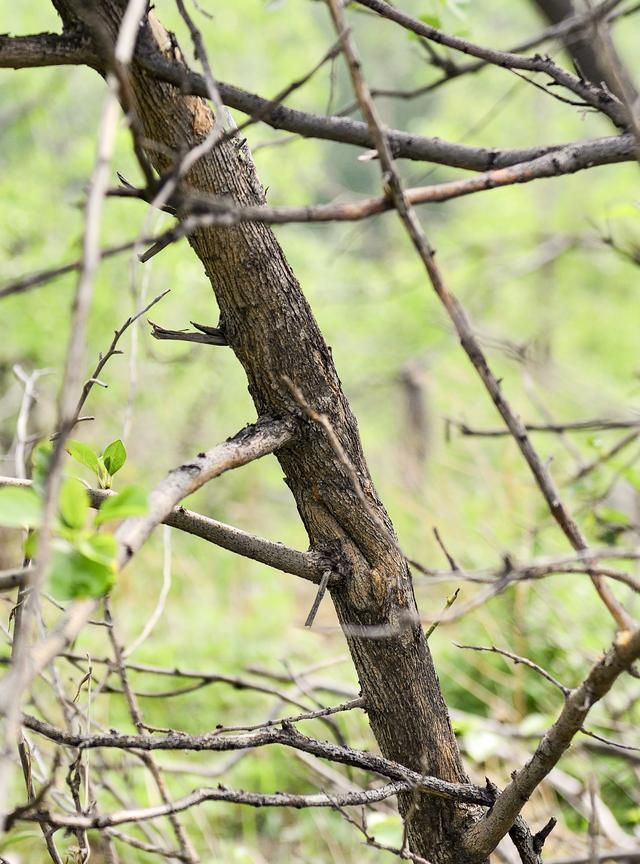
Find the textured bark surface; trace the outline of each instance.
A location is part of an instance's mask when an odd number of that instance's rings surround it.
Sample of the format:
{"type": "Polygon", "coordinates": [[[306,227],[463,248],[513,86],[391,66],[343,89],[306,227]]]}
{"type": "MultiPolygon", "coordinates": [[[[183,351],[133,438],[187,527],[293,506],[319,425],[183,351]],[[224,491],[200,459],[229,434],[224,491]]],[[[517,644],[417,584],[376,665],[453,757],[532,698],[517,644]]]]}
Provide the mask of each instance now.
{"type": "MultiPolygon", "coordinates": [[[[331,593],[358,675],[372,729],[383,754],[415,770],[455,782],[467,781],[423,630],[419,624],[410,575],[390,521],[372,485],[360,443],[357,424],[344,395],[332,358],[304,295],[270,227],[260,224],[244,224],[233,227],[202,229],[189,239],[213,286],[227,340],[245,370],[258,415],[280,417],[301,411],[282,379],[287,375],[301,390],[310,406],[326,415],[355,468],[369,506],[363,506],[347,471],[335,454],[323,429],[309,421],[303,421],[301,434],[277,454],[313,548],[340,551],[351,574],[331,593]]],[[[198,97],[183,96],[176,87],[153,79],[134,63],[130,74],[135,110],[146,137],[162,146],[149,149],[149,156],[160,173],[173,168],[171,153],[178,155],[201,142],[212,130],[213,118],[209,105],[198,97]]],[[[413,850],[436,864],[467,864],[460,856],[460,836],[474,816],[465,808],[434,797],[406,794],[399,801],[401,813],[409,815],[409,837],[413,850]]],[[[193,167],[183,188],[230,198],[242,205],[264,204],[264,194],[246,146],[234,139],[214,148],[193,167]]],[[[53,0],[67,29],[82,28],[90,35],[102,30],[97,46],[107,32],[113,42],[125,1],[118,0],[89,4],[73,0],[53,0]]],[[[152,13],[140,34],[138,51],[175,58],[175,43],[152,13]]]]}

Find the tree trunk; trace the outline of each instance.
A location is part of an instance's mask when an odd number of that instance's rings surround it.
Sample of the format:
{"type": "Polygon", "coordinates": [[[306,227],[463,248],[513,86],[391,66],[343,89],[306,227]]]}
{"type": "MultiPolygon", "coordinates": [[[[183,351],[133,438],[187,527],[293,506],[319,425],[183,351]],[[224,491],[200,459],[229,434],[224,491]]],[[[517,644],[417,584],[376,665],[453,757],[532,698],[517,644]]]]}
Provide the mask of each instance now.
{"type": "MultiPolygon", "coordinates": [[[[286,375],[300,388],[310,406],[327,417],[356,471],[369,506],[364,506],[345,467],[332,448],[324,429],[304,419],[300,435],[277,455],[313,547],[340,556],[348,575],[331,594],[356,668],[371,725],[382,754],[411,768],[453,782],[467,781],[424,633],[419,623],[410,574],[389,519],[373,487],[363,455],[356,422],[344,394],[331,355],[297,281],[270,227],[246,223],[232,227],[199,229],[189,240],[212,283],[228,343],[244,367],[258,415],[281,416],[301,411],[282,378],[286,375]]],[[[178,155],[200,143],[210,133],[214,121],[210,106],[200,98],[181,95],[176,87],[153,79],[134,62],[130,71],[135,113],[147,139],[162,145],[147,152],[157,171],[165,172],[174,166],[166,151],[178,155]]],[[[460,856],[460,837],[474,815],[468,808],[434,797],[406,794],[399,800],[400,812],[407,817],[411,850],[437,864],[467,864],[460,856]]],[[[265,197],[246,144],[236,139],[221,143],[197,162],[181,188],[232,199],[240,205],[264,205],[265,197]]],[[[124,0],[87,3],[76,0],[53,0],[67,29],[80,28],[96,35],[98,25],[114,39],[125,4],[124,0]]],[[[175,58],[177,48],[152,11],[141,29],[137,51],[175,58]]]]}

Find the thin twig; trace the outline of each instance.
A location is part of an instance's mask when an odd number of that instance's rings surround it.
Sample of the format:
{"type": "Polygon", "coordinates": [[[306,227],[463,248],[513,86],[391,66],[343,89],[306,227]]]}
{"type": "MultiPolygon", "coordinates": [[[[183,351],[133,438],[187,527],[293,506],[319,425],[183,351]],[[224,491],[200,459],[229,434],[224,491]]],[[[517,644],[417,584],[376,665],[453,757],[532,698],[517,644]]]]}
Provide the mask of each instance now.
{"type": "Polygon", "coordinates": [[[509,651],[492,646],[484,646],[468,645],[453,643],[460,649],[494,653],[512,660],[516,665],[521,664],[531,668],[556,687],[562,693],[565,698],[571,693],[570,689],[564,685],[541,666],[533,661],[509,651]]]}
{"type": "Polygon", "coordinates": [[[75,409],[75,414],[76,422],[92,388],[98,381],[102,371],[112,356],[123,353],[116,348],[120,339],[125,332],[141,317],[164,298],[170,292],[169,288],[157,296],[143,309],[133,316],[129,317],[114,333],[114,336],[105,354],[100,353],[98,362],[90,377],[87,380],[84,385],[75,409]]]}

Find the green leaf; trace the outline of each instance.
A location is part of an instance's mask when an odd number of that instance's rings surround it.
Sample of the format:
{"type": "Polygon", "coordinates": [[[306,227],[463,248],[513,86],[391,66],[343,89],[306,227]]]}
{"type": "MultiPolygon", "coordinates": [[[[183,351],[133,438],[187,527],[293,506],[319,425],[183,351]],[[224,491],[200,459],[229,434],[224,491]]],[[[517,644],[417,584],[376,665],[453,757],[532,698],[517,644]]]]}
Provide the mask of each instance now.
{"type": "Polygon", "coordinates": [[[39,537],[39,533],[40,532],[33,530],[27,533],[24,549],[24,558],[33,560],[36,556],[39,537]]]}
{"type": "Polygon", "coordinates": [[[76,461],[88,468],[98,476],[99,466],[98,457],[95,451],[90,447],[82,442],[71,439],[66,442],[66,450],[76,461]]]}
{"type": "Polygon", "coordinates": [[[98,563],[104,564],[114,568],[118,550],[118,543],[114,535],[109,533],[100,533],[91,536],[80,541],[77,545],[77,550],[86,557],[98,563]]]}
{"type": "Polygon", "coordinates": [[[110,590],[115,580],[115,564],[99,562],[88,557],[78,550],[68,546],[54,550],[49,577],[49,582],[52,594],[61,599],[71,599],[102,596],[110,590]]]}
{"type": "Polygon", "coordinates": [[[41,524],[42,513],[40,500],[34,489],[18,487],[5,487],[0,489],[0,525],[12,527],[35,527],[41,524]]]}
{"type": "Polygon", "coordinates": [[[105,449],[102,455],[102,459],[105,467],[109,474],[113,476],[125,464],[127,456],[125,446],[121,440],[117,439],[109,444],[105,449]]]}
{"type": "Polygon", "coordinates": [[[59,510],[60,516],[63,522],[68,528],[78,530],[84,528],[90,505],[88,494],[85,488],[77,478],[69,478],[64,481],[61,489],[59,501],[59,510]]]}
{"type": "Polygon", "coordinates": [[[630,524],[630,520],[627,514],[615,508],[607,506],[603,506],[598,509],[597,514],[599,522],[612,523],[616,525],[629,526],[630,524]]]}
{"type": "Polygon", "coordinates": [[[53,451],[53,445],[49,442],[40,442],[34,449],[31,456],[32,468],[32,480],[34,489],[38,492],[42,492],[49,472],[51,458],[53,451]]]}
{"type": "Polygon", "coordinates": [[[441,20],[439,16],[434,14],[422,14],[418,16],[419,20],[428,26],[437,29],[441,29],[441,20]]]}
{"type": "Polygon", "coordinates": [[[131,516],[142,515],[147,512],[147,497],[142,487],[131,485],[123,488],[118,494],[108,497],[103,503],[96,517],[95,524],[99,525],[111,520],[125,518],[131,516]]]}
{"type": "Polygon", "coordinates": [[[97,473],[98,481],[100,488],[105,489],[111,489],[111,481],[112,479],[104,464],[102,457],[98,457],[98,466],[97,473]]]}
{"type": "Polygon", "coordinates": [[[622,474],[627,481],[637,490],[640,491],[640,471],[636,468],[632,466],[628,466],[622,469],[622,474]]]}

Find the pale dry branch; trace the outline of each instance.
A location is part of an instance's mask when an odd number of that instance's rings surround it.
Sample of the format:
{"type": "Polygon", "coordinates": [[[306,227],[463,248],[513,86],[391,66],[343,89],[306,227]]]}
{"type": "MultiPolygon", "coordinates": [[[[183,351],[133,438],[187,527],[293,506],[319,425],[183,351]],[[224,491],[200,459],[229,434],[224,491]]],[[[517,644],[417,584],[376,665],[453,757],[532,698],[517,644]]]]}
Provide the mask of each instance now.
{"type": "MultiPolygon", "coordinates": [[[[329,552],[324,553],[320,550],[304,552],[293,549],[282,543],[267,540],[177,505],[161,523],[210,542],[227,550],[259,562],[278,570],[298,576],[318,585],[328,565],[332,570],[332,582],[336,584],[340,577],[340,563],[329,552]]],[[[0,590],[8,590],[20,583],[24,575],[23,568],[0,573],[0,590]]],[[[114,493],[109,490],[89,488],[88,492],[92,508],[98,509],[114,493]]],[[[30,488],[32,481],[0,476],[0,487],[7,486],[30,488]]]]}
{"type": "Polygon", "coordinates": [[[15,447],[14,461],[16,478],[26,478],[27,474],[26,455],[26,448],[29,441],[28,426],[31,410],[36,400],[36,384],[39,378],[44,375],[51,374],[52,370],[46,369],[35,370],[31,373],[27,373],[17,364],[13,366],[13,373],[23,385],[24,389],[16,424],[15,447]]]}
{"type": "Polygon", "coordinates": [[[542,738],[532,757],[520,771],[516,772],[511,782],[497,798],[490,812],[471,828],[468,837],[468,848],[481,858],[489,854],[509,829],[514,819],[536,788],[558,762],[571,743],[574,737],[582,728],[592,706],[606,695],[620,675],[629,669],[640,656],[640,630],[621,632],[612,646],[592,668],[582,683],[569,694],[556,721],[542,738]]]}
{"type": "Polygon", "coordinates": [[[172,552],[171,533],[165,524],[162,533],[163,551],[162,586],[155,606],[152,612],[145,622],[142,630],[135,639],[122,649],[122,658],[128,658],[149,638],[165,609],[172,582],[172,552]]]}
{"type": "Polygon", "coordinates": [[[119,562],[122,567],[143,544],[157,525],[161,523],[183,499],[192,494],[212,479],[228,471],[246,464],[271,453],[286,445],[294,436],[295,424],[293,420],[274,420],[265,418],[249,426],[231,438],[208,451],[196,454],[192,459],[173,470],[150,494],[148,500],[148,511],[146,515],[129,519],[121,526],[116,535],[121,547],[119,562]]]}
{"type": "MultiPolygon", "coordinates": [[[[145,542],[158,524],[162,522],[182,499],[194,492],[210,480],[229,470],[249,463],[286,445],[294,436],[295,424],[292,419],[279,421],[262,419],[211,450],[199,454],[170,473],[149,495],[147,516],[127,518],[119,528],[116,536],[119,543],[118,568],[122,569],[145,542]]],[[[30,653],[28,673],[21,676],[28,683],[75,638],[97,607],[99,600],[91,598],[76,601],[71,605],[63,619],[47,638],[36,645],[30,653]]],[[[0,704],[6,707],[13,697],[12,678],[6,679],[0,690],[0,704]]]]}
{"type": "Polygon", "coordinates": [[[221,784],[215,789],[199,789],[169,804],[134,810],[118,811],[108,815],[86,816],[70,816],[53,814],[49,811],[37,811],[20,815],[18,821],[41,822],[60,828],[102,829],[123,824],[136,823],[182,812],[208,801],[220,801],[260,808],[271,807],[300,809],[316,807],[355,806],[363,806],[385,800],[407,790],[410,785],[406,782],[397,781],[371,790],[342,793],[334,796],[320,793],[307,795],[286,793],[262,794],[226,788],[221,784]]]}
{"type": "Polygon", "coordinates": [[[136,314],[130,317],[114,332],[114,336],[107,350],[104,354],[100,353],[97,365],[85,383],[83,387],[75,409],[75,418],[77,422],[81,411],[94,385],[99,382],[99,377],[109,360],[114,356],[122,353],[117,347],[120,339],[125,332],[141,317],[164,298],[170,292],[169,288],[158,295],[136,314]]]}
{"type": "MultiPolygon", "coordinates": [[[[0,790],[0,819],[4,823],[6,808],[5,798],[10,785],[12,752],[19,739],[19,718],[24,695],[33,678],[32,667],[38,612],[39,596],[52,548],[52,533],[62,476],[61,469],[65,439],[77,421],[74,405],[79,388],[87,323],[96,274],[100,261],[100,230],[102,210],[108,186],[108,170],[115,143],[118,119],[120,114],[117,79],[107,76],[108,93],[105,99],[99,126],[97,153],[86,200],[81,263],[72,306],[70,328],[59,400],[58,436],[55,441],[45,483],[43,508],[38,545],[38,555],[34,565],[29,571],[26,583],[21,590],[28,593],[21,605],[20,627],[14,639],[11,670],[0,683],[0,712],[6,717],[0,753],[0,774],[3,780],[0,790]]],[[[129,0],[118,31],[115,48],[116,59],[124,66],[130,61],[134,49],[139,22],[146,9],[146,0],[129,0]]]]}
{"type": "MultiPolygon", "coordinates": [[[[176,806],[171,800],[168,789],[160,768],[152,754],[148,752],[142,752],[139,756],[150,774],[164,807],[184,860],[189,864],[197,864],[198,857],[182,824],[176,815],[182,808],[176,806]]],[[[111,613],[109,600],[105,597],[105,618],[111,625],[108,630],[109,640],[112,647],[117,673],[121,681],[131,719],[139,734],[143,736],[150,735],[145,727],[144,720],[137,698],[129,684],[128,674],[125,663],[125,657],[111,613]]]]}

